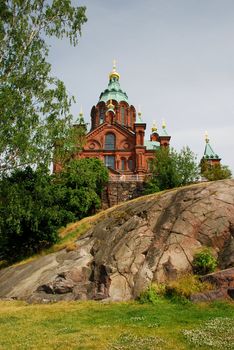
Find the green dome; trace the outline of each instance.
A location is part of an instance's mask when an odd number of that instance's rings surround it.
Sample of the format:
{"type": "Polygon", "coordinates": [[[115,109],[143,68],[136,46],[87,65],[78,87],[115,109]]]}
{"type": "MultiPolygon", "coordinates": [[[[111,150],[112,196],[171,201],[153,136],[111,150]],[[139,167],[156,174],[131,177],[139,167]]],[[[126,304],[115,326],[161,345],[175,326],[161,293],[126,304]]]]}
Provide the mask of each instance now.
{"type": "Polygon", "coordinates": [[[105,103],[110,100],[114,100],[118,102],[124,101],[128,103],[128,97],[126,93],[122,91],[121,87],[120,86],[118,77],[114,76],[111,76],[108,84],[108,88],[102,92],[99,98],[99,102],[103,101],[105,103]]]}

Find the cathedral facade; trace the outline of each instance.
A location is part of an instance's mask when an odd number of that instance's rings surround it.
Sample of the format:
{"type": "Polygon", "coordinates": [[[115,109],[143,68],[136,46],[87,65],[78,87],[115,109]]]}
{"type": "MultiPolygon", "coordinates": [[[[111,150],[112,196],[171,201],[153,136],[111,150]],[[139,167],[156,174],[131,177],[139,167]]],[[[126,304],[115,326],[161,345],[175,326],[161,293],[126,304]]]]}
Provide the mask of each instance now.
{"type": "Polygon", "coordinates": [[[161,133],[159,133],[155,125],[152,128],[152,132],[150,136],[150,140],[145,140],[146,123],[143,122],[141,112],[136,113],[135,107],[129,103],[127,94],[123,92],[120,86],[120,76],[116,70],[116,67],[114,63],[112,72],[109,75],[109,80],[108,87],[101,93],[98,103],[92,107],[91,114],[91,128],[86,137],[86,142],[82,151],[78,156],[82,158],[97,158],[103,161],[110,171],[110,175],[139,175],[143,176],[149,173],[149,167],[150,161],[155,157],[155,151],[162,147],[169,147],[170,137],[167,133],[165,124],[163,124],[161,133]]]}

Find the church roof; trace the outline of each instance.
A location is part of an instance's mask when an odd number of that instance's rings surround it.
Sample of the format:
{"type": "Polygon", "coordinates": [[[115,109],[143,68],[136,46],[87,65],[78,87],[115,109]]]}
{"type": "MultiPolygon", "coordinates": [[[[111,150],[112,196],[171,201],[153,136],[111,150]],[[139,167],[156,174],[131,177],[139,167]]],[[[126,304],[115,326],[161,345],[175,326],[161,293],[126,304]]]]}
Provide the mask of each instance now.
{"type": "Polygon", "coordinates": [[[107,89],[106,89],[100,94],[99,101],[100,102],[102,101],[106,103],[107,101],[112,100],[119,102],[123,101],[128,103],[128,97],[126,93],[121,89],[119,81],[119,77],[120,77],[116,70],[116,66],[114,62],[113,67],[113,69],[109,76],[109,81],[107,89]]]}
{"type": "Polygon", "coordinates": [[[204,152],[204,154],[203,158],[206,159],[213,159],[220,160],[220,158],[214,151],[210,144],[209,139],[207,133],[205,137],[206,144],[204,152]]]}
{"type": "Polygon", "coordinates": [[[156,141],[152,141],[146,140],[144,141],[144,145],[146,148],[146,150],[155,150],[160,148],[160,142],[156,141]]]}

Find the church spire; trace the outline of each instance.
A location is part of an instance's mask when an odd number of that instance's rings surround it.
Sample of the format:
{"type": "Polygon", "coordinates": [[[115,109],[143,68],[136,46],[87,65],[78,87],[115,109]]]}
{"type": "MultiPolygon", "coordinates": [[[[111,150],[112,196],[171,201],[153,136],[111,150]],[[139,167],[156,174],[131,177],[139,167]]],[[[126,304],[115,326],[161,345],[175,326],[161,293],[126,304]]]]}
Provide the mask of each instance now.
{"type": "Polygon", "coordinates": [[[155,121],[153,121],[152,128],[151,127],[152,133],[157,132],[157,126],[155,121]]]}
{"type": "Polygon", "coordinates": [[[116,70],[116,61],[114,58],[113,62],[113,66],[112,71],[109,75],[109,79],[112,80],[113,78],[117,78],[115,79],[119,80],[120,76],[118,72],[116,70]]]}
{"type": "Polygon", "coordinates": [[[210,141],[207,131],[205,133],[205,141],[206,143],[204,152],[203,159],[208,160],[213,160],[220,161],[220,158],[219,157],[214,151],[210,144],[210,141]]]}
{"type": "Polygon", "coordinates": [[[138,124],[144,124],[142,118],[142,114],[141,107],[139,104],[138,109],[138,110],[136,122],[138,124]]]}
{"type": "Polygon", "coordinates": [[[168,134],[166,128],[166,123],[164,119],[163,118],[162,125],[162,131],[160,135],[161,136],[168,136],[168,134]]]}

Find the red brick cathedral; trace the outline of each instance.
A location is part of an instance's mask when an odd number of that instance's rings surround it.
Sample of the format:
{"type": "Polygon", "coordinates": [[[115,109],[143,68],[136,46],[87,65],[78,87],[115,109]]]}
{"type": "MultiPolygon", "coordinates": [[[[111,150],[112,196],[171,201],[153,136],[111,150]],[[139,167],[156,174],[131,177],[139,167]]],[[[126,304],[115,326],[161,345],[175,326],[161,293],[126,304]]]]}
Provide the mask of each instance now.
{"type": "Polygon", "coordinates": [[[112,72],[109,75],[109,80],[108,87],[102,92],[96,105],[92,107],[91,114],[91,129],[86,136],[86,143],[79,157],[86,158],[94,157],[101,159],[110,170],[111,175],[146,175],[149,171],[149,163],[154,157],[155,151],[163,146],[169,146],[170,138],[167,133],[165,124],[163,124],[161,133],[159,133],[155,125],[152,128],[152,132],[150,136],[150,140],[145,140],[145,134],[146,124],[143,122],[141,112],[136,113],[135,107],[129,103],[127,94],[121,89],[119,80],[120,76],[116,70],[116,66],[114,63],[112,72]]]}

